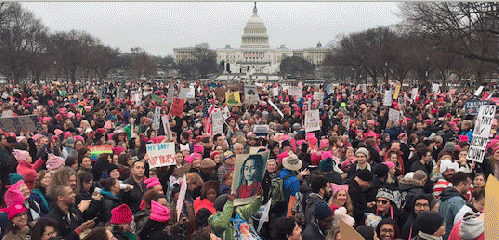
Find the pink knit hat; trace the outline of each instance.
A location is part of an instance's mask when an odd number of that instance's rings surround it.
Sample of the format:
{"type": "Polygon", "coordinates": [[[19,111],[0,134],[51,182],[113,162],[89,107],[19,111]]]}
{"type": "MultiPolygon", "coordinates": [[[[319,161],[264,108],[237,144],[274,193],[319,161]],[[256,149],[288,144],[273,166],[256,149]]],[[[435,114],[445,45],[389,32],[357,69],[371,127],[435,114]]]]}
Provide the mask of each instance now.
{"type": "Polygon", "coordinates": [[[29,152],[22,150],[17,149],[13,149],[13,154],[16,160],[19,161],[27,161],[29,157],[30,157],[29,152]]]}
{"type": "Polygon", "coordinates": [[[465,142],[469,141],[469,137],[466,135],[459,135],[459,142],[465,142]]]}
{"type": "Polygon", "coordinates": [[[396,165],[392,162],[390,161],[386,161],[382,163],[386,165],[390,168],[388,169],[393,169],[395,166],[396,165]]]}
{"type": "Polygon", "coordinates": [[[198,144],[197,143],[194,147],[194,152],[196,153],[200,153],[204,151],[204,147],[202,145],[198,144]]]}
{"type": "Polygon", "coordinates": [[[25,185],[26,185],[24,181],[25,180],[20,180],[18,181],[14,184],[7,186],[7,188],[11,189],[9,188],[19,189],[20,186],[25,185]]]}
{"type": "Polygon", "coordinates": [[[17,202],[22,202],[26,199],[25,198],[21,191],[17,188],[11,187],[6,192],[4,196],[4,198],[6,206],[10,206],[16,203],[17,202]]]}
{"type": "Polygon", "coordinates": [[[4,212],[8,214],[8,219],[10,220],[18,214],[23,213],[27,211],[25,207],[24,207],[22,202],[17,202],[8,207],[3,209],[4,212]]]}
{"type": "Polygon", "coordinates": [[[145,185],[146,183],[146,188],[149,189],[150,189],[155,186],[160,185],[162,184],[160,183],[158,178],[149,178],[144,181],[145,185]]]}
{"type": "Polygon", "coordinates": [[[321,154],[321,160],[325,160],[325,159],[329,158],[333,159],[334,158],[332,152],[333,151],[322,151],[321,154]]]}
{"type": "Polygon", "coordinates": [[[56,156],[52,154],[49,154],[49,157],[46,163],[46,166],[49,171],[51,171],[55,170],[64,165],[65,161],[63,158],[56,156]]]}
{"type": "Polygon", "coordinates": [[[112,214],[110,222],[114,224],[128,224],[132,222],[132,219],[133,215],[128,205],[124,204],[121,205],[115,208],[111,211],[111,215],[112,214]]]}
{"type": "Polygon", "coordinates": [[[191,155],[189,155],[185,157],[184,160],[190,164],[192,165],[192,163],[194,159],[195,158],[191,155]]]}
{"type": "Polygon", "coordinates": [[[170,212],[169,208],[166,207],[153,200],[152,202],[151,200],[151,210],[150,219],[159,222],[164,222],[162,223],[169,221],[170,217],[170,212]]]}
{"type": "Polygon", "coordinates": [[[320,148],[326,148],[329,146],[329,142],[328,139],[323,139],[321,140],[320,141],[320,148]]]}

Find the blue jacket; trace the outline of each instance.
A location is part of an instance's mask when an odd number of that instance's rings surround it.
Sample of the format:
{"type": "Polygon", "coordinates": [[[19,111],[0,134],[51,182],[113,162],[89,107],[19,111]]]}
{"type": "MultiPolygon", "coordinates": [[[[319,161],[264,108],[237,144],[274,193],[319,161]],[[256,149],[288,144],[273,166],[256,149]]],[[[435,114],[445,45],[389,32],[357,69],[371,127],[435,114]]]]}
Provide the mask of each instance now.
{"type": "Polygon", "coordinates": [[[438,211],[444,218],[446,225],[446,233],[443,237],[444,240],[448,239],[449,235],[452,230],[455,216],[466,202],[465,198],[453,187],[447,187],[440,195],[440,205],[438,211]]]}
{"type": "MultiPolygon", "coordinates": [[[[300,189],[300,185],[299,181],[296,176],[291,176],[286,179],[283,184],[284,193],[285,201],[288,202],[290,196],[294,196],[299,190],[300,189]]],[[[294,174],[294,173],[286,169],[283,169],[279,174],[279,178],[283,178],[289,174],[294,174]]]]}

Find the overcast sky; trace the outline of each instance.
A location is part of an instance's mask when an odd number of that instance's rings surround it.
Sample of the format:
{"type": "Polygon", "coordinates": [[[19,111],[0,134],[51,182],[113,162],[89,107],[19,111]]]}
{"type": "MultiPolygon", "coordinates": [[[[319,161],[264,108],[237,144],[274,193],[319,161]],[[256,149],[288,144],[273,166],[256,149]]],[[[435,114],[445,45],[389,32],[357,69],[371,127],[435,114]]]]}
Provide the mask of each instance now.
{"type": "MultiPolygon", "coordinates": [[[[162,56],[173,53],[173,48],[193,46],[198,43],[208,42],[211,48],[223,48],[227,43],[234,47],[240,47],[242,34],[247,21],[252,14],[254,2],[21,2],[22,6],[36,15],[51,31],[84,30],[97,37],[110,47],[117,47],[123,52],[129,52],[132,47],[141,47],[149,53],[162,56]]],[[[379,26],[387,26],[399,23],[401,20],[397,15],[399,11],[397,2],[257,2],[258,15],[264,20],[271,48],[279,47],[282,43],[289,48],[296,49],[313,47],[320,41],[323,45],[332,40],[339,34],[345,34],[379,26]]]]}

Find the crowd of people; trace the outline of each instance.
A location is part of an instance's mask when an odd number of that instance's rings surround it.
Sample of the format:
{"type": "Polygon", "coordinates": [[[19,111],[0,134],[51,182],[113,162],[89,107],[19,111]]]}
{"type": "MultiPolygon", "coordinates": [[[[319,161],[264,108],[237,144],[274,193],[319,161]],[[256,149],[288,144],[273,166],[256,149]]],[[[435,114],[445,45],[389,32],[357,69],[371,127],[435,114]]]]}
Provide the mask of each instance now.
{"type": "Polygon", "coordinates": [[[494,105],[498,99],[492,97],[492,86],[486,86],[479,97],[466,89],[434,92],[430,86],[419,86],[417,93],[403,90],[399,92],[391,85],[382,89],[342,84],[337,86],[295,83],[256,83],[260,100],[248,105],[243,99],[240,106],[233,106],[217,93],[238,90],[242,94],[244,85],[230,89],[226,83],[190,83],[195,90],[195,97],[184,102],[182,117],[170,115],[171,97],[177,97],[182,88],[189,88],[189,82],[168,83],[145,81],[111,82],[96,87],[91,84],[9,85],[2,86],[2,117],[39,116],[39,131],[27,131],[33,126],[22,126],[15,132],[0,129],[0,168],[1,200],[0,227],[3,240],[26,239],[38,240],[59,239],[72,240],[203,239],[268,239],[283,240],[315,239],[347,240],[355,238],[342,230],[349,226],[366,240],[439,240],[484,239],[485,184],[489,175],[499,178],[499,137],[497,133],[497,118],[493,119],[490,137],[483,163],[467,160],[476,117],[463,110],[465,102],[472,99],[491,99],[494,105]],[[232,188],[235,177],[236,158],[256,148],[270,153],[268,159],[261,165],[243,165],[243,175],[263,175],[261,182],[247,178],[235,195],[232,188]],[[174,166],[150,167],[146,146],[152,143],[175,143],[174,166]],[[229,110],[223,125],[223,133],[212,134],[210,114],[225,107],[229,110]],[[306,132],[305,111],[320,109],[319,131],[306,132]],[[386,89],[398,95],[388,107],[383,105],[386,89]],[[112,152],[94,154],[92,146],[111,145],[112,152]],[[168,124],[157,124],[156,107],[160,107],[160,114],[167,116],[168,124]],[[254,125],[269,125],[268,134],[255,134],[254,125]],[[302,96],[289,96],[289,88],[300,88],[302,96]],[[400,113],[396,121],[390,115],[390,108],[400,113]],[[251,197],[245,204],[238,203],[236,199],[251,197]],[[266,215],[262,213],[266,206],[270,206],[266,215]]]}

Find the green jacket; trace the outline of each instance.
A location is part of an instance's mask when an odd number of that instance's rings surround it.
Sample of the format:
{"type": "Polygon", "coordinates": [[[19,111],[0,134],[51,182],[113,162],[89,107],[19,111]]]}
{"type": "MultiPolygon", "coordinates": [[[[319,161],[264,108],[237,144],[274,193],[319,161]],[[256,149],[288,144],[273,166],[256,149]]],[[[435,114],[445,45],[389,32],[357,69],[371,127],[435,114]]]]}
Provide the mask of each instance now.
{"type": "MultiPolygon", "coordinates": [[[[216,235],[224,240],[234,240],[234,227],[231,221],[231,219],[234,207],[234,203],[228,200],[224,205],[222,213],[218,211],[210,216],[208,220],[211,228],[216,235]]],[[[257,213],[261,206],[262,202],[262,198],[256,198],[247,205],[239,207],[236,210],[239,214],[244,220],[248,221],[250,217],[257,213]]]]}

